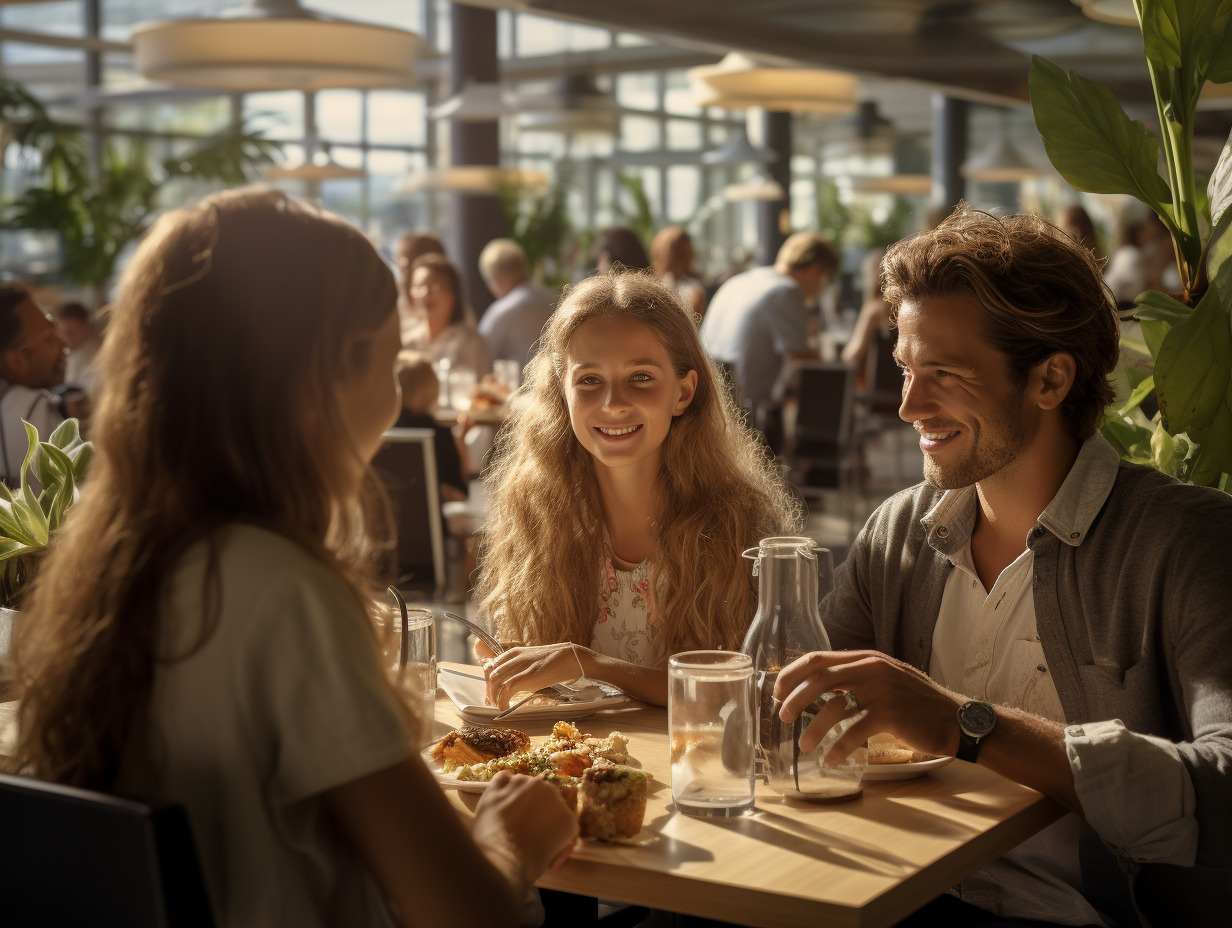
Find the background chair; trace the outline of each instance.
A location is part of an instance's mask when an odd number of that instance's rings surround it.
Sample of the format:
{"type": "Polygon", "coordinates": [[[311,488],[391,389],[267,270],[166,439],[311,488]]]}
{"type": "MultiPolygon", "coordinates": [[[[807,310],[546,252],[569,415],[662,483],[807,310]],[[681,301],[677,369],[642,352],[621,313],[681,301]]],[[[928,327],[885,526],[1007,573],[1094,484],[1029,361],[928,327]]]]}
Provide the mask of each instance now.
{"type": "Polygon", "coordinates": [[[444,530],[438,476],[436,472],[432,429],[394,429],[385,432],[385,443],[374,458],[372,468],[384,485],[392,506],[397,543],[394,562],[388,572],[388,579],[401,589],[425,593],[432,599],[443,598],[446,588],[446,564],[444,530]]]}
{"type": "Polygon", "coordinates": [[[0,906],[0,923],[25,928],[77,925],[112,925],[127,928],[211,928],[215,925],[186,813],[181,806],[156,807],[95,792],[52,784],[25,777],[0,775],[0,906]]]}
{"type": "Polygon", "coordinates": [[[837,491],[847,508],[849,536],[854,538],[857,503],[861,495],[860,462],[857,444],[853,441],[854,427],[854,370],[843,362],[800,362],[796,371],[796,411],[789,441],[789,452],[786,456],[791,481],[805,498],[837,491]]]}

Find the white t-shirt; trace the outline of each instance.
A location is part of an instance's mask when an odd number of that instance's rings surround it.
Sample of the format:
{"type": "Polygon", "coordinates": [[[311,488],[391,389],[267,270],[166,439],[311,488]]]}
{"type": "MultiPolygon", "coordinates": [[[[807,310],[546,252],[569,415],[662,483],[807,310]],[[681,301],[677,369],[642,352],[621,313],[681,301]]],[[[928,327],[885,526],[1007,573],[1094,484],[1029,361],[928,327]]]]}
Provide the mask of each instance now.
{"type": "Polygon", "coordinates": [[[189,551],[162,593],[162,654],[189,656],[159,664],[151,700],[153,775],[132,764],[121,775],[119,788],[145,799],[181,803],[187,808],[218,925],[232,928],[391,925],[392,921],[374,880],[334,829],[321,798],[325,792],[406,759],[412,751],[410,722],[382,671],[377,646],[363,612],[340,579],[300,547],[281,536],[252,526],[232,525],[218,532],[218,625],[196,651],[202,618],[208,549],[203,542],[189,551]]]}
{"type": "MultiPolygon", "coordinates": [[[[0,383],[0,454],[3,458],[0,479],[4,479],[12,490],[20,486],[20,469],[29,444],[22,420],[29,421],[37,429],[41,440],[47,440],[55,429],[64,421],[64,417],[47,391],[17,384],[0,383]]],[[[31,484],[38,490],[41,486],[35,481],[31,484]]]]}

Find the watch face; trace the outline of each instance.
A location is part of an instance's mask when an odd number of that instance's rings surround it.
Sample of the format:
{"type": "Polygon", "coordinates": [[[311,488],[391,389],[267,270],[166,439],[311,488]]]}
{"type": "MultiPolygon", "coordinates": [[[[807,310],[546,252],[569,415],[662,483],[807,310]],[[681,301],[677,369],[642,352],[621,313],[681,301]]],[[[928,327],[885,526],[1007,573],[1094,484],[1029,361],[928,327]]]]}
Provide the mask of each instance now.
{"type": "Polygon", "coordinates": [[[981,739],[992,731],[996,723],[996,714],[992,706],[987,703],[978,701],[969,701],[959,708],[958,718],[960,726],[968,736],[981,739]]]}

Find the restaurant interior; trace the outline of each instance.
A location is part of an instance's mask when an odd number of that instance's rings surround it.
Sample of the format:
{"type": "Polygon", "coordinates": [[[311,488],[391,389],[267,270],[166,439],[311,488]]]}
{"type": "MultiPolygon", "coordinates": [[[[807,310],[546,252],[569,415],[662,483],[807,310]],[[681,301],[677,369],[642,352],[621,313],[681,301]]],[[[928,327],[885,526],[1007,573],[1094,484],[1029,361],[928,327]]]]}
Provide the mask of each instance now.
{"type": "MultiPolygon", "coordinates": [[[[460,302],[478,327],[497,297],[480,268],[480,253],[496,238],[517,242],[538,285],[560,295],[595,274],[604,229],[630,228],[645,250],[666,226],[685,230],[694,254],[689,270],[702,310],[731,277],[773,263],[792,233],[818,232],[834,246],[838,265],[808,309],[809,360],[787,360],[772,402],[744,403],[729,363],[727,388],[790,490],[812,567],[827,585],[871,514],[890,496],[921,482],[924,464],[916,431],[899,417],[902,382],[876,271],[887,246],[934,226],[960,201],[999,217],[1033,212],[1060,224],[1077,209],[1087,217],[1111,286],[1116,253],[1148,213],[1130,194],[1075,187],[1052,164],[1032,102],[1035,55],[1104,85],[1128,115],[1158,133],[1160,118],[1133,0],[472,0],[0,0],[0,278],[24,282],[45,309],[78,303],[103,337],[117,284],[158,216],[224,189],[258,183],[338,215],[361,231],[400,282],[412,273],[399,259],[408,235],[433,231],[460,276],[460,302]],[[73,182],[56,173],[62,164],[81,166],[73,182]]],[[[576,692],[530,703],[525,726],[537,739],[563,718],[601,737],[620,727],[652,779],[647,824],[631,838],[582,844],[566,864],[544,871],[526,902],[523,924],[891,926],[962,878],[1062,817],[1062,807],[1030,788],[968,764],[867,785],[857,803],[811,804],[757,796],[757,812],[742,819],[691,817],[670,804],[666,709],[640,708],[616,686],[595,688],[601,716],[570,710],[576,692]]],[[[392,431],[372,464],[391,502],[397,538],[385,578],[403,606],[398,672],[422,643],[435,681],[427,702],[432,739],[476,720],[496,725],[470,623],[487,623],[476,593],[489,511],[488,464],[524,373],[492,357],[488,370],[433,360],[439,391],[425,428],[392,431]],[[442,484],[439,442],[455,445],[462,493],[442,484]],[[427,642],[407,643],[424,614],[427,642]]],[[[72,893],[88,900],[144,894],[167,862],[126,853],[103,865],[104,826],[53,806],[29,806],[36,828],[89,834],[71,867],[97,871],[72,893]]],[[[1232,128],[1232,93],[1211,82],[1195,106],[1191,160],[1199,177],[1214,173],[1232,128]]],[[[219,925],[192,861],[170,892],[155,891],[166,913],[131,915],[130,925],[219,925]]],[[[0,754],[13,750],[19,706],[0,672],[0,754]]],[[[480,793],[448,791],[453,810],[471,817],[480,793]]],[[[89,435],[89,406],[71,407],[81,391],[68,381],[64,399],[89,435]]],[[[33,868],[0,857],[0,887],[33,868]]],[[[752,537],[749,568],[770,569],[752,537]]],[[[0,624],[0,668],[11,630],[0,624]]],[[[1119,403],[1142,381],[1119,382],[1119,403]]]]}

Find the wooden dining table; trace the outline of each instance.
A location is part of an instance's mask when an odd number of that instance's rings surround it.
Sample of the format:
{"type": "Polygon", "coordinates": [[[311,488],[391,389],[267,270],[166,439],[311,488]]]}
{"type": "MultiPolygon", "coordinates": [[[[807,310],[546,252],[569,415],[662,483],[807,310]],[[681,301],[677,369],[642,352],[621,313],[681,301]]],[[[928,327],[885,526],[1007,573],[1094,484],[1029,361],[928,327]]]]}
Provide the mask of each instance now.
{"type": "MultiPolygon", "coordinates": [[[[763,784],[757,784],[754,811],[732,819],[705,818],[682,814],[671,800],[667,709],[636,703],[626,708],[605,710],[574,723],[583,730],[602,737],[615,729],[628,737],[630,757],[652,777],[643,832],[627,844],[582,840],[562,867],[543,874],[539,887],[763,928],[888,927],[1059,818],[1064,809],[1041,794],[976,765],[957,761],[912,780],[866,782],[861,798],[833,805],[782,798],[763,784]]],[[[467,722],[451,700],[442,694],[437,699],[433,734],[437,737],[467,722]]],[[[518,728],[539,739],[551,732],[551,719],[521,722],[511,719],[499,724],[518,728]]],[[[475,808],[479,794],[451,790],[452,801],[467,815],[475,808]]]]}

